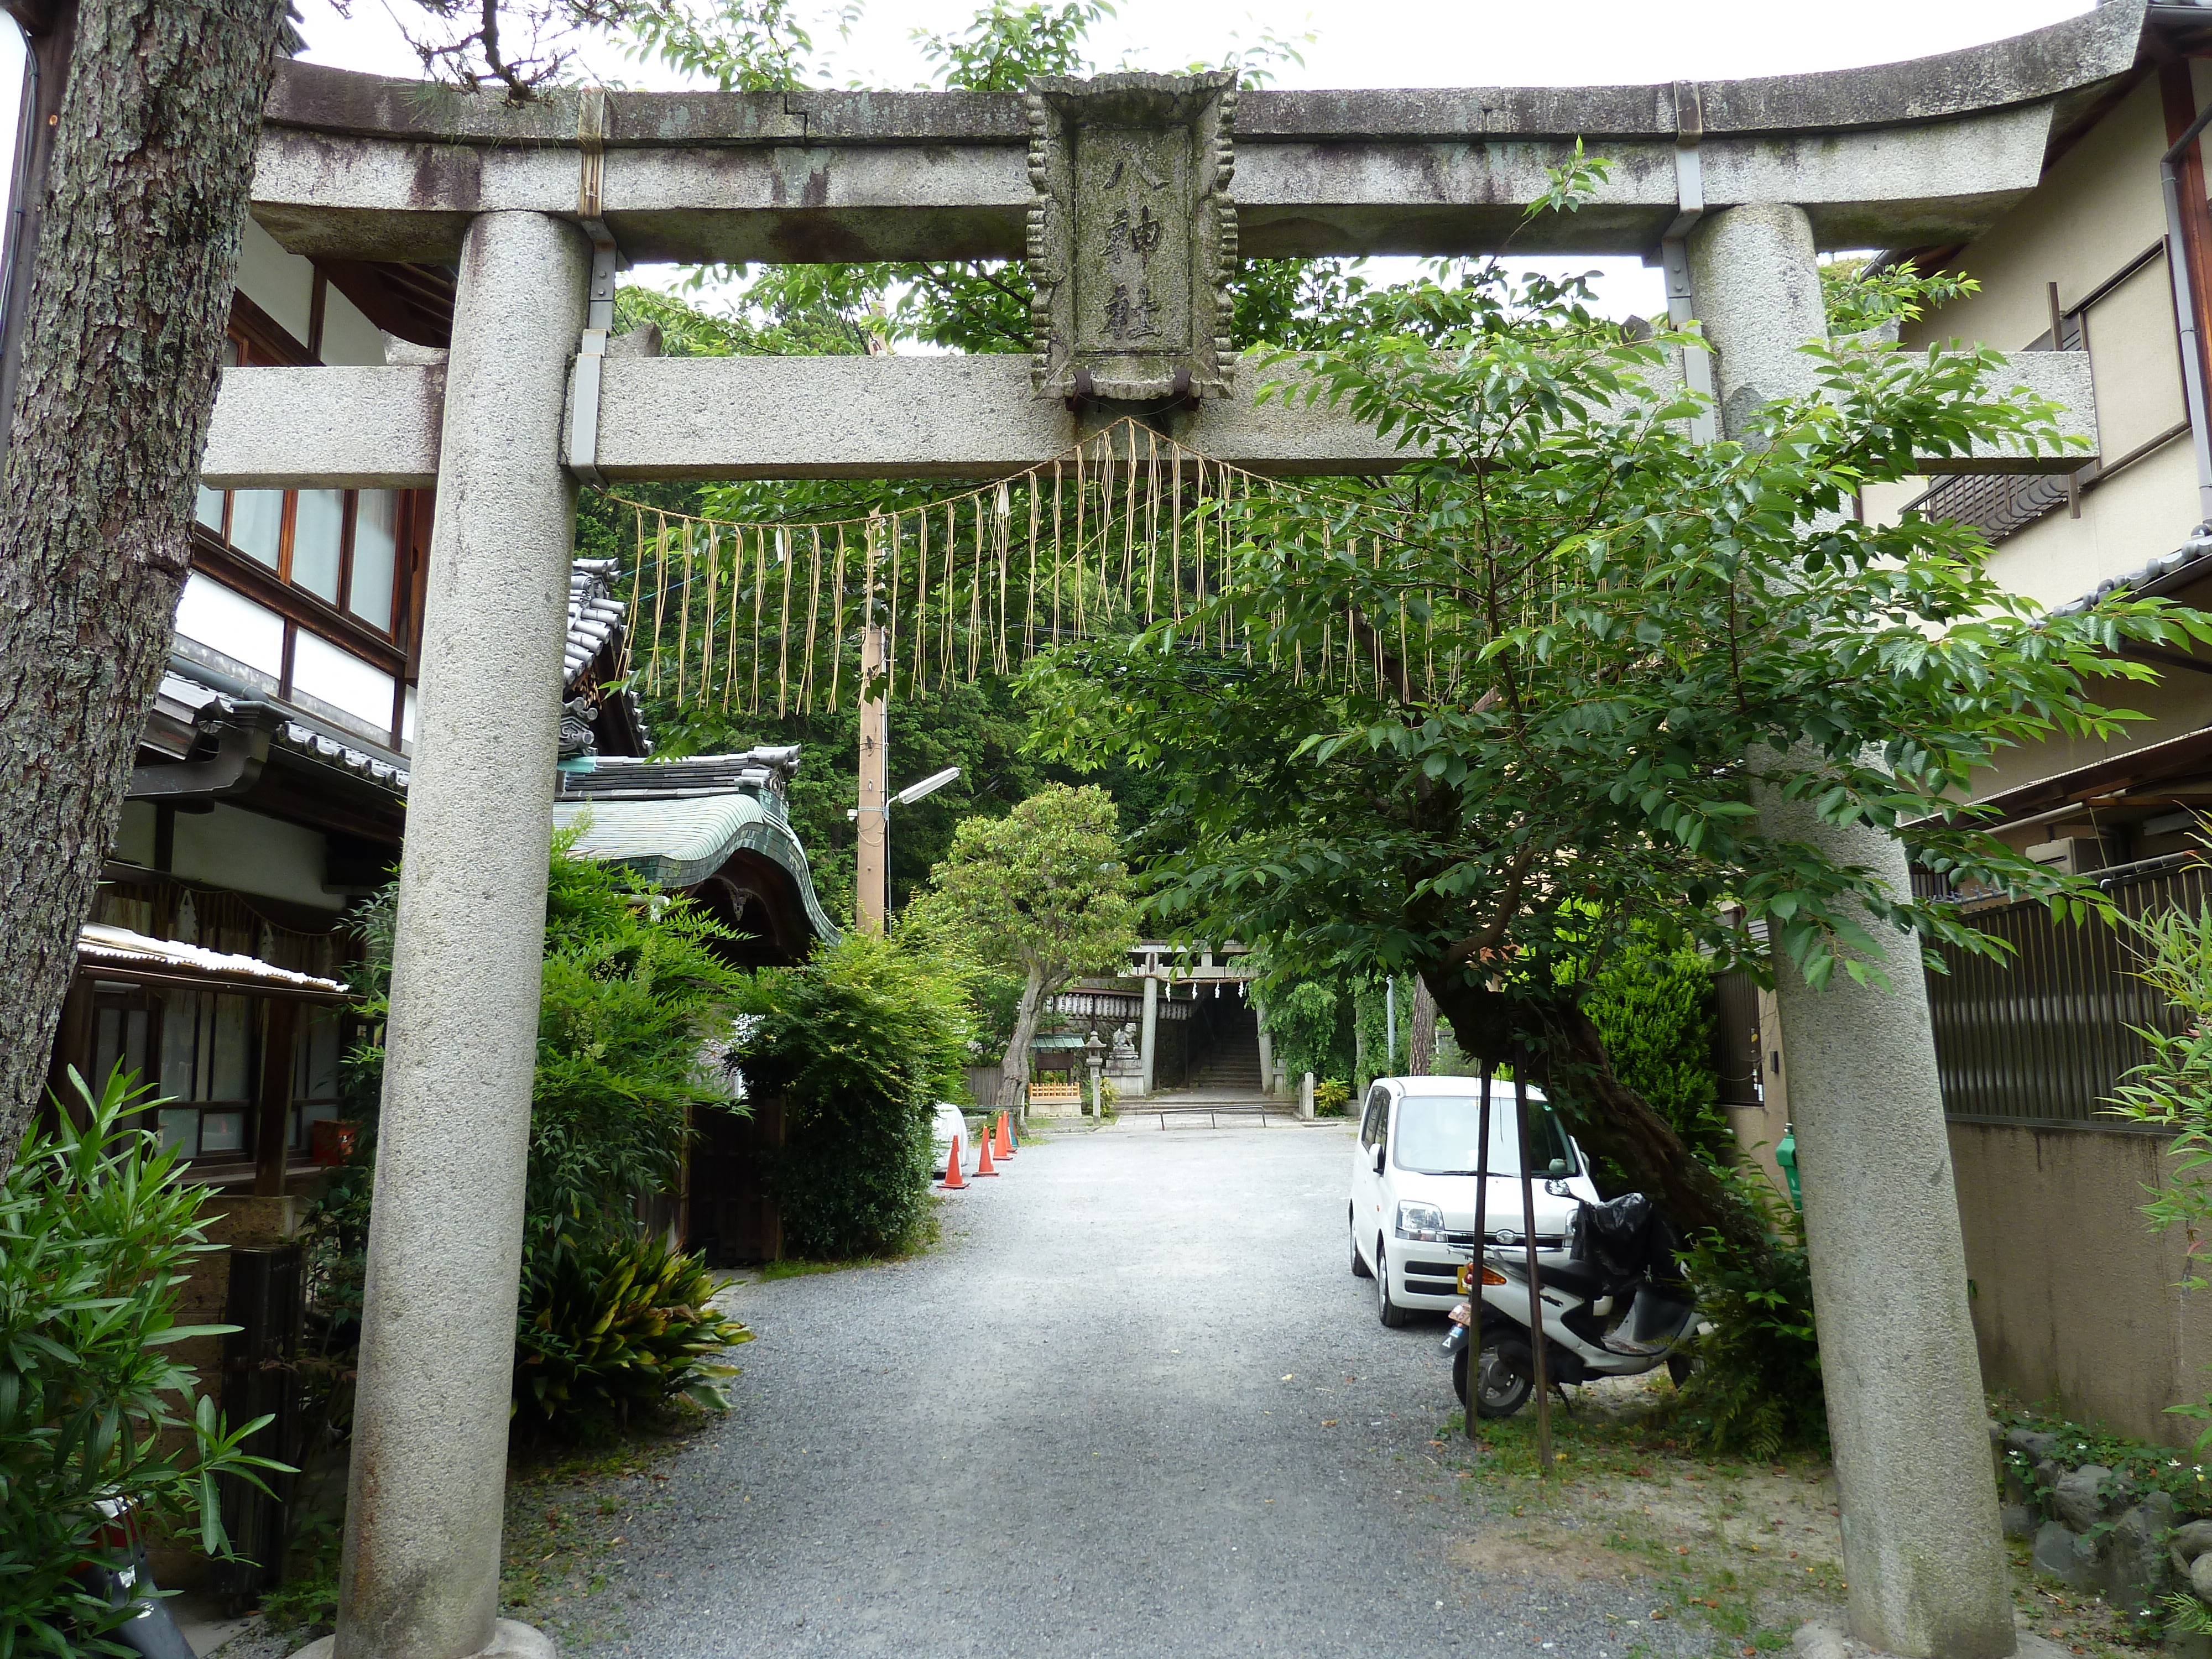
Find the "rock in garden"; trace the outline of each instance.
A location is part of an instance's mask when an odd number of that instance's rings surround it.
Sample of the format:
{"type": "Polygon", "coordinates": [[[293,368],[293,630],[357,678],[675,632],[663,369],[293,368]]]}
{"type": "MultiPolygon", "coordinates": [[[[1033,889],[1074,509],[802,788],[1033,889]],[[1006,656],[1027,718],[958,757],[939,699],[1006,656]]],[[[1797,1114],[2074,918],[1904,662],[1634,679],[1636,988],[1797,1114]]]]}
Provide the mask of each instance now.
{"type": "Polygon", "coordinates": [[[2198,1520],[2191,1522],[2175,1531],[2169,1541],[2170,1556],[2177,1570],[2185,1572],[2197,1558],[2212,1552],[2212,1520],[2198,1520]]]}
{"type": "Polygon", "coordinates": [[[2212,1601],[2212,1552],[2198,1556],[2190,1567],[2189,1576],[2191,1590],[2202,1600],[2212,1601]]]}
{"type": "Polygon", "coordinates": [[[2004,1436],[2004,1444],[2008,1451],[2018,1451],[2031,1466],[2051,1458],[2058,1443],[2057,1436],[2016,1427],[2004,1436]]]}
{"type": "Polygon", "coordinates": [[[2168,1583],[2167,1565],[2161,1543],[2173,1523],[2173,1502],[2169,1493],[2155,1492],[2118,1517],[2104,1543],[2105,1595],[2112,1605],[2137,1614],[2154,1611],[2168,1583]]]}
{"type": "Polygon", "coordinates": [[[2053,1515],[2076,1533],[2086,1533],[2103,1519],[2107,1500],[2100,1494],[2100,1486],[2112,1476],[2110,1469],[2093,1464],[2081,1466],[2061,1477],[2051,1492],[2051,1505],[2053,1515]]]}
{"type": "Polygon", "coordinates": [[[2036,1534],[2033,1557],[2035,1568],[2078,1590],[2095,1588],[2100,1577],[2096,1542],[2071,1532],[2061,1521],[2046,1521],[2036,1534]]]}
{"type": "Polygon", "coordinates": [[[2029,1538],[2034,1534],[2039,1522],[2037,1510],[2024,1504],[2008,1504],[2001,1509],[2001,1522],[2003,1534],[2007,1538],[2029,1538]]]}

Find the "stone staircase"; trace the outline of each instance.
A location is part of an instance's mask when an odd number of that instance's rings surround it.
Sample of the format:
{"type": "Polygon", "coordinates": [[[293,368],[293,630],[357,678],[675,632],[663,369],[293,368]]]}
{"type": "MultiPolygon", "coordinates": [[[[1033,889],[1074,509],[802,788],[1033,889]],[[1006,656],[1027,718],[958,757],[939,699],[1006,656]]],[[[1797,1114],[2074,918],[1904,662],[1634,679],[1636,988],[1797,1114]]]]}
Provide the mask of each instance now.
{"type": "Polygon", "coordinates": [[[1258,1036],[1255,1034],[1224,1036],[1209,1048],[1191,1076],[1188,1092],[1207,1094],[1259,1094],[1262,1086],[1258,1036]]]}

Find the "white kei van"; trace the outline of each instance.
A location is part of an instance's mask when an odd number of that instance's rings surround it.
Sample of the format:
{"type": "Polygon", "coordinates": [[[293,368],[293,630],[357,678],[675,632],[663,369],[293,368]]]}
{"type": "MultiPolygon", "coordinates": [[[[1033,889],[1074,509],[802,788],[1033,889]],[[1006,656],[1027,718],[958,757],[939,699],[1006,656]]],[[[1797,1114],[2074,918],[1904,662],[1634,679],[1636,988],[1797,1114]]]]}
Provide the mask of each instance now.
{"type": "MultiPolygon", "coordinates": [[[[1353,1163],[1347,1211],[1351,1271],[1376,1281],[1379,1318],[1387,1327],[1401,1325],[1411,1310],[1448,1311],[1459,1299],[1455,1276],[1475,1240],[1481,1079],[1428,1076],[1378,1079],[1366,1097],[1353,1163]]],[[[1578,1201],[1600,1201],[1581,1151],[1536,1088],[1528,1089],[1535,1234],[1539,1249],[1559,1249],[1578,1201]]],[[[1492,1080],[1489,1179],[1484,1226],[1493,1246],[1525,1243],[1515,1085],[1492,1080]]]]}

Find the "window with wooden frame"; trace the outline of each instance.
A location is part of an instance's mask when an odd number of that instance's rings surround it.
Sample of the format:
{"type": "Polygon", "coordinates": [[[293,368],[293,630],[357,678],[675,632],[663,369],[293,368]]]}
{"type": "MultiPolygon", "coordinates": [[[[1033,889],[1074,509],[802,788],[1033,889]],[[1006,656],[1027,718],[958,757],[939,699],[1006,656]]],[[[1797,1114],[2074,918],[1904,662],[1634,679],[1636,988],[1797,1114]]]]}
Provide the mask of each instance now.
{"type": "MultiPolygon", "coordinates": [[[[428,502],[413,491],[373,489],[212,489],[202,486],[196,507],[195,574],[179,611],[179,636],[216,667],[396,749],[405,746],[418,551],[427,536],[428,502]]],[[[236,295],[223,358],[226,368],[313,364],[312,355],[243,295],[236,295]]]]}

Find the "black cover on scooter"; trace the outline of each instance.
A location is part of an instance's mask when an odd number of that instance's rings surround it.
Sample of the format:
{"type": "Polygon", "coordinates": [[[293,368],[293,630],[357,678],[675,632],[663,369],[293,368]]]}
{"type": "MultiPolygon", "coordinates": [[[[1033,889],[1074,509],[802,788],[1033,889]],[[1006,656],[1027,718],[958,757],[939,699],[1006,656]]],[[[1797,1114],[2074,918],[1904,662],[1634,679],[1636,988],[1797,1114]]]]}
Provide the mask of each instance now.
{"type": "Polygon", "coordinates": [[[1673,1231],[1647,1194],[1630,1193],[1601,1204],[1583,1203],[1578,1212],[1574,1255],[1595,1266],[1606,1275],[1610,1290],[1617,1291],[1642,1278],[1664,1284],[1681,1277],[1674,1258],[1679,1243],[1673,1231]]]}

